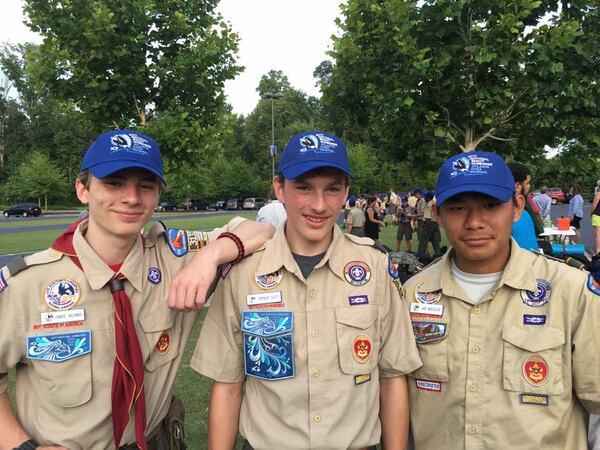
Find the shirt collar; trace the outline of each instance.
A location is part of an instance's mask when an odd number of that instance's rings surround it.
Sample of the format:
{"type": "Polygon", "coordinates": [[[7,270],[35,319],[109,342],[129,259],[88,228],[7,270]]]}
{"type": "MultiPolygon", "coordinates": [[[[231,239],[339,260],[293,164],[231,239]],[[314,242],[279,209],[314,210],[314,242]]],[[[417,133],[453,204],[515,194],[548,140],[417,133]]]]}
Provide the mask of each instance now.
{"type": "MultiPolygon", "coordinates": [[[[87,221],[85,221],[77,227],[73,236],[73,244],[87,280],[92,289],[97,290],[105,286],[115,275],[114,271],[108,267],[106,263],[98,256],[85,239],[84,235],[87,229],[87,221]]],[[[131,284],[136,290],[141,292],[142,288],[142,271],[139,267],[143,267],[143,244],[141,238],[140,234],[122,265],[120,273],[126,277],[131,284]]]]}

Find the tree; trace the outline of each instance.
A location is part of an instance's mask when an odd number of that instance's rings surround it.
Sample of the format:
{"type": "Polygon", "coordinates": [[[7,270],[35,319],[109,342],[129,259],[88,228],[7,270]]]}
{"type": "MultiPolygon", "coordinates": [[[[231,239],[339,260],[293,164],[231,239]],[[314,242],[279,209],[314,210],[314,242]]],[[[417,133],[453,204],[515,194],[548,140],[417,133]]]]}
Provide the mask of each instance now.
{"type": "Polygon", "coordinates": [[[544,145],[553,145],[581,134],[583,129],[594,129],[590,118],[598,117],[599,99],[600,52],[597,45],[600,29],[597,3],[589,1],[569,2],[526,0],[461,0],[415,2],[402,0],[351,0],[341,7],[345,18],[340,24],[344,33],[334,41],[332,68],[323,63],[317,70],[327,114],[338,132],[350,133],[353,140],[373,142],[400,160],[411,156],[417,162],[432,161],[436,164],[448,154],[449,147],[455,151],[475,149],[481,145],[506,152],[517,150],[524,155],[541,154],[544,145]]]}
{"type": "Polygon", "coordinates": [[[44,0],[25,0],[25,11],[29,19],[28,26],[43,36],[43,42],[32,57],[29,69],[35,78],[64,100],[71,100],[90,118],[98,131],[111,126],[122,128],[145,125],[152,116],[165,112],[183,117],[186,123],[196,122],[206,126],[214,122],[222,110],[224,101],[223,88],[225,81],[234,77],[240,70],[234,60],[237,49],[237,37],[214,11],[218,0],[174,0],[164,1],[142,0],[90,0],[55,2],[44,0]]]}
{"type": "Polygon", "coordinates": [[[292,88],[288,78],[282,71],[278,70],[271,70],[260,78],[259,84],[256,90],[261,98],[267,93],[284,93],[292,88]]]}

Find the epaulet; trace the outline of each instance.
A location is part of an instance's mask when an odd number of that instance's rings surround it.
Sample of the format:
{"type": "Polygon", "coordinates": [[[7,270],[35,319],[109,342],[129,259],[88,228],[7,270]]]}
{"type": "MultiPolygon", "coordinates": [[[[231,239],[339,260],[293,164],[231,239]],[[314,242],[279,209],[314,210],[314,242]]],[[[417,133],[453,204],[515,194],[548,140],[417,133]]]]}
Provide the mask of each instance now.
{"type": "Polygon", "coordinates": [[[537,255],[544,257],[549,260],[558,262],[562,263],[579,270],[587,270],[587,266],[584,262],[572,257],[568,256],[564,259],[557,258],[547,254],[539,252],[531,251],[537,255]]]}
{"type": "Polygon", "coordinates": [[[359,245],[370,246],[375,246],[375,240],[374,242],[371,238],[365,237],[361,237],[353,235],[349,233],[344,233],[344,236],[349,239],[353,242],[359,245]]]}
{"type": "Polygon", "coordinates": [[[441,256],[437,256],[439,257],[435,258],[423,267],[423,270],[430,266],[434,265],[442,259],[443,255],[441,256]]]}
{"type": "Polygon", "coordinates": [[[6,266],[6,272],[9,277],[13,277],[20,272],[31,266],[50,263],[62,259],[63,253],[50,248],[43,251],[34,253],[28,256],[19,255],[13,258],[6,266]]]}
{"type": "Polygon", "coordinates": [[[157,221],[151,228],[146,235],[147,242],[153,245],[156,244],[158,237],[166,231],[166,227],[165,226],[161,221],[157,221]]]}

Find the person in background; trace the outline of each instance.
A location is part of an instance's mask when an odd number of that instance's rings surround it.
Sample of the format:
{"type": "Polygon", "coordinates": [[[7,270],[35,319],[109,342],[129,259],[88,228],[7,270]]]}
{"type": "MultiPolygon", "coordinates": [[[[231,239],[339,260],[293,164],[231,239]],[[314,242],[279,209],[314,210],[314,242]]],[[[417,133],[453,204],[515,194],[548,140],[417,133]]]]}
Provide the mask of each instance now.
{"type": "Polygon", "coordinates": [[[377,241],[379,240],[379,236],[380,228],[385,226],[385,224],[381,219],[379,208],[379,202],[377,196],[367,196],[367,205],[365,211],[365,222],[364,224],[365,236],[377,241]]]}
{"type": "Polygon", "coordinates": [[[595,238],[595,251],[594,255],[600,255],[600,191],[597,191],[594,196],[591,208],[591,213],[592,225],[594,230],[595,238]]]}
{"type": "Polygon", "coordinates": [[[347,219],[346,224],[347,232],[356,236],[363,237],[365,236],[364,228],[365,218],[365,213],[361,209],[357,207],[356,203],[356,198],[353,196],[351,196],[348,201],[350,208],[347,219]]]}
{"type": "Polygon", "coordinates": [[[397,222],[396,214],[398,207],[400,203],[400,199],[398,195],[394,192],[393,188],[390,188],[389,195],[389,203],[388,201],[389,209],[389,213],[391,217],[392,221],[392,223],[394,226],[397,222]]]}
{"type": "Polygon", "coordinates": [[[428,244],[431,243],[434,257],[438,256],[440,253],[440,247],[441,235],[438,223],[434,193],[429,191],[424,193],[424,199],[426,203],[423,216],[424,248],[419,248],[419,253],[427,253],[428,244]]]}
{"type": "Polygon", "coordinates": [[[527,198],[530,188],[531,178],[531,174],[529,170],[525,165],[515,162],[507,164],[515,180],[515,190],[517,196],[522,196],[525,205],[525,209],[521,215],[519,220],[512,225],[512,236],[521,247],[529,250],[538,251],[539,247],[537,241],[537,236],[533,220],[533,214],[528,211],[527,206],[528,205],[527,198]]]}
{"type": "Polygon", "coordinates": [[[573,183],[570,188],[570,192],[571,196],[569,203],[569,208],[568,215],[571,220],[571,224],[575,229],[576,234],[574,238],[574,243],[580,243],[581,239],[580,231],[581,225],[581,221],[583,217],[583,208],[584,202],[583,198],[581,194],[581,188],[579,184],[573,183]]]}
{"type": "Polygon", "coordinates": [[[423,191],[419,188],[417,188],[412,192],[416,199],[414,210],[413,219],[416,223],[416,230],[418,242],[418,253],[425,253],[427,244],[425,233],[424,220],[424,214],[426,207],[427,203],[423,197],[423,191]]]}
{"type": "Polygon", "coordinates": [[[547,194],[547,187],[540,187],[540,192],[534,197],[534,201],[538,208],[542,221],[545,226],[551,226],[551,215],[552,199],[547,194]]]}
{"type": "Polygon", "coordinates": [[[400,205],[398,206],[396,214],[397,220],[396,250],[397,251],[401,251],[401,243],[404,238],[408,252],[412,252],[412,235],[413,231],[411,223],[412,219],[412,209],[409,205],[407,196],[402,196],[400,200],[400,205]]]}
{"type": "Polygon", "coordinates": [[[287,218],[284,206],[281,203],[275,196],[275,195],[271,188],[270,198],[273,199],[268,203],[259,209],[257,214],[256,221],[260,223],[266,223],[270,224],[276,228],[282,226],[285,222],[287,218]]]}

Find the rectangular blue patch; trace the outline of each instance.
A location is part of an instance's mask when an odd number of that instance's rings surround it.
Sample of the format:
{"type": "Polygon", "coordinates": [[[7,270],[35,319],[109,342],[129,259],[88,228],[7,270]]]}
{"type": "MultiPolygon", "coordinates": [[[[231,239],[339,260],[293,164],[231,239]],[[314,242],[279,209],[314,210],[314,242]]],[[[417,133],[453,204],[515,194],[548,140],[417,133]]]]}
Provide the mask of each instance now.
{"type": "Polygon", "coordinates": [[[544,325],[546,322],[546,315],[534,315],[524,314],[523,317],[523,323],[526,325],[544,325]]]}
{"type": "Polygon", "coordinates": [[[266,380],[277,380],[295,377],[293,346],[293,311],[242,311],[241,329],[243,336],[244,362],[245,374],[251,376],[266,380]]]}
{"type": "Polygon", "coordinates": [[[369,304],[368,296],[366,295],[359,295],[355,296],[349,296],[348,298],[350,307],[351,306],[369,304]]]}
{"type": "Polygon", "coordinates": [[[92,347],[90,331],[81,331],[71,333],[47,335],[27,336],[27,359],[56,362],[61,362],[78,357],[91,352],[92,347]]]}

